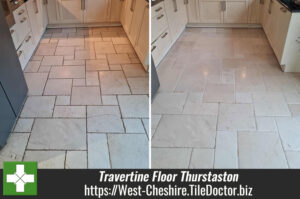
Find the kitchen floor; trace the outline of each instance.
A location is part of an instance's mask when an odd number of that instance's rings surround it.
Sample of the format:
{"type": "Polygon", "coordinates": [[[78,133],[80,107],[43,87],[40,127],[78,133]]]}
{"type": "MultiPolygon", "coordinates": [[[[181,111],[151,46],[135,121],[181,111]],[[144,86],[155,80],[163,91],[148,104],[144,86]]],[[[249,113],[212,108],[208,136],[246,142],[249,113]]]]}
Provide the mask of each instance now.
{"type": "Polygon", "coordinates": [[[28,96],[13,133],[9,137],[7,144],[0,152],[1,166],[3,161],[38,161],[39,168],[148,168],[149,164],[148,146],[148,124],[149,120],[148,101],[148,76],[133,49],[122,27],[107,27],[105,28],[82,28],[48,29],[41,40],[37,50],[25,70],[25,76],[29,89],[28,96]]]}
{"type": "Polygon", "coordinates": [[[300,74],[294,73],[283,73],[262,29],[187,28],[159,66],[158,70],[161,86],[152,105],[152,167],[157,168],[300,168],[300,74]]]}

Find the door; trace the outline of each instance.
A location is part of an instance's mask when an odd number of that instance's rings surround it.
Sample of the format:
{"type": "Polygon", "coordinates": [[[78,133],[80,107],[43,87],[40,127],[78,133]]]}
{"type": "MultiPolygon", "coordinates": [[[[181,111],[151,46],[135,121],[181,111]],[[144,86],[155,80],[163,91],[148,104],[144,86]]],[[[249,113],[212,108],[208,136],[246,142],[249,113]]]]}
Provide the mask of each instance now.
{"type": "Polygon", "coordinates": [[[109,21],[109,1],[107,0],[84,0],[85,5],[84,14],[84,22],[86,23],[90,23],[105,22],[109,21]]]}
{"type": "Polygon", "coordinates": [[[59,7],[59,11],[60,15],[61,23],[83,23],[83,15],[84,5],[83,1],[79,0],[59,0],[60,4],[59,7]]]}
{"type": "Polygon", "coordinates": [[[236,23],[240,24],[243,23],[247,23],[248,9],[247,1],[246,0],[234,1],[229,1],[227,0],[225,3],[224,19],[224,23],[236,23]]]}
{"type": "Polygon", "coordinates": [[[222,2],[219,0],[202,0],[199,2],[200,10],[200,22],[203,23],[223,23],[223,19],[222,2]]]}
{"type": "Polygon", "coordinates": [[[262,10],[262,25],[266,35],[269,36],[271,20],[272,6],[272,4],[273,0],[265,0],[264,3],[262,10]]]}
{"type": "Polygon", "coordinates": [[[122,11],[122,15],[121,22],[126,33],[128,34],[130,29],[133,15],[133,13],[136,3],[137,0],[125,0],[124,5],[122,11]]]}
{"type": "Polygon", "coordinates": [[[48,20],[50,24],[53,24],[60,23],[59,10],[59,2],[60,4],[59,0],[47,0],[45,1],[46,5],[45,5],[48,17],[48,20]]]}
{"type": "Polygon", "coordinates": [[[187,16],[189,24],[190,23],[200,23],[198,8],[199,8],[199,0],[189,0],[186,6],[187,12],[187,16]]]}
{"type": "Polygon", "coordinates": [[[259,24],[260,22],[260,12],[262,4],[260,3],[263,1],[257,0],[249,0],[248,3],[249,10],[248,15],[248,22],[254,24],[259,24]]]}
{"type": "Polygon", "coordinates": [[[113,22],[120,22],[120,18],[122,6],[122,3],[125,1],[115,0],[111,0],[110,3],[111,1],[110,5],[111,9],[110,10],[110,21],[113,22]]]}

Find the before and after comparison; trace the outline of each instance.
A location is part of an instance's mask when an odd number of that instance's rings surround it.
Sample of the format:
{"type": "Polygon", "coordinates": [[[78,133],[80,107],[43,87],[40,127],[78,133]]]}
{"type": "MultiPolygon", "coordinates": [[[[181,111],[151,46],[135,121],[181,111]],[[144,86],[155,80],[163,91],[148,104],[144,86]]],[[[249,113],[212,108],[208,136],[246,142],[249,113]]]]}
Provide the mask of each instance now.
{"type": "Polygon", "coordinates": [[[39,169],[258,169],[300,168],[300,0],[75,0],[1,0],[0,13],[0,167],[7,161],[37,161],[39,169]]]}

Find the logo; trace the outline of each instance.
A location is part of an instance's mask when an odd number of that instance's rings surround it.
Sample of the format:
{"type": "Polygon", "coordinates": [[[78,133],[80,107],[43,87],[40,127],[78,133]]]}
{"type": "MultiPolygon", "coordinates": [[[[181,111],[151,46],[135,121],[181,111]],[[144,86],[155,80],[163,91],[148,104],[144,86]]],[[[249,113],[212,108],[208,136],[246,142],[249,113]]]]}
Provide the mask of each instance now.
{"type": "Polygon", "coordinates": [[[35,162],[4,162],[3,169],[3,195],[8,196],[26,195],[35,196],[37,195],[37,163],[35,162]]]}

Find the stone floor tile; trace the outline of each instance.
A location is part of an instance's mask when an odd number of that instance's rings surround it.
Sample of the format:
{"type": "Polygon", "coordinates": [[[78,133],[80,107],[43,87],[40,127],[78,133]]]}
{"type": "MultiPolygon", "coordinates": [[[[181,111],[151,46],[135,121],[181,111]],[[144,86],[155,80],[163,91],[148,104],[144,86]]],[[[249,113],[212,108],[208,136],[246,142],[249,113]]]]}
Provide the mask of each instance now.
{"type": "Polygon", "coordinates": [[[251,103],[249,104],[253,103],[252,98],[252,97],[251,93],[247,92],[238,92],[234,95],[236,96],[235,100],[236,98],[236,103],[251,103]]]}
{"type": "Polygon", "coordinates": [[[122,70],[122,69],[121,65],[116,64],[114,65],[109,65],[110,70],[122,70]]]}
{"type": "Polygon", "coordinates": [[[87,127],[88,132],[110,133],[125,133],[123,123],[121,117],[120,110],[118,106],[88,106],[87,111],[87,127]]]}
{"type": "Polygon", "coordinates": [[[95,42],[95,50],[97,54],[115,54],[116,52],[113,44],[111,44],[113,43],[109,41],[106,41],[102,42],[95,42]]]}
{"type": "Polygon", "coordinates": [[[33,161],[38,162],[38,168],[41,169],[64,169],[65,157],[65,151],[26,151],[24,157],[24,161],[33,161]]]}
{"type": "Polygon", "coordinates": [[[230,103],[234,102],[234,85],[232,84],[207,84],[205,89],[204,96],[203,98],[204,102],[215,102],[230,103]]]}
{"type": "Polygon", "coordinates": [[[116,95],[102,95],[103,106],[104,105],[118,105],[118,101],[116,95]]]}
{"type": "Polygon", "coordinates": [[[72,84],[72,80],[70,79],[49,79],[45,87],[44,95],[58,95],[67,96],[71,95],[72,84]]]}
{"type": "Polygon", "coordinates": [[[160,115],[153,115],[152,113],[151,120],[151,132],[152,132],[151,136],[152,138],[155,133],[157,128],[162,116],[160,115]]]}
{"type": "Polygon", "coordinates": [[[277,128],[275,120],[273,117],[256,117],[257,130],[260,131],[272,132],[276,132],[278,131],[277,128]]]}
{"type": "Polygon", "coordinates": [[[300,152],[298,151],[286,151],[286,153],[285,151],[288,162],[290,168],[295,169],[299,169],[300,167],[300,152]]]}
{"type": "Polygon", "coordinates": [[[190,148],[152,148],[151,151],[152,156],[151,163],[151,168],[156,169],[166,169],[170,168],[177,169],[187,169],[189,166],[190,159],[192,151],[192,149],[190,148]]]}
{"type": "Polygon", "coordinates": [[[56,106],[59,105],[70,105],[70,100],[71,102],[70,96],[58,96],[57,95],[55,104],[56,106]]]}
{"type": "Polygon", "coordinates": [[[174,115],[163,115],[160,121],[155,134],[152,140],[152,146],[155,147],[198,147],[213,148],[215,145],[216,130],[216,126],[217,118],[214,116],[204,116],[174,115]]]}
{"type": "Polygon", "coordinates": [[[133,53],[135,52],[131,45],[123,44],[124,45],[116,44],[114,46],[116,50],[117,53],[133,53]]]}
{"type": "Polygon", "coordinates": [[[86,60],[86,70],[89,71],[107,70],[109,70],[109,68],[107,60],[86,60]]]}
{"type": "Polygon", "coordinates": [[[124,120],[124,124],[126,131],[126,133],[144,133],[145,131],[142,121],[143,120],[137,119],[124,119],[123,122],[124,120]]]}
{"type": "Polygon", "coordinates": [[[36,53],[34,54],[37,56],[45,56],[54,55],[56,48],[57,44],[40,44],[37,49],[36,53]]]}
{"type": "Polygon", "coordinates": [[[129,38],[128,40],[126,37],[115,37],[113,38],[112,39],[113,44],[130,44],[129,38]]]}
{"type": "Polygon", "coordinates": [[[274,168],[287,168],[288,166],[283,149],[281,145],[280,139],[277,133],[271,132],[272,133],[250,132],[240,132],[238,135],[239,160],[239,168],[263,168],[267,169],[274,168]]]}
{"type": "Polygon", "coordinates": [[[107,169],[111,168],[110,161],[108,146],[107,136],[104,134],[95,134],[90,133],[89,135],[88,133],[88,168],[91,169],[107,169]]]}
{"type": "Polygon", "coordinates": [[[25,73],[25,79],[29,90],[28,91],[28,95],[42,95],[43,93],[44,88],[46,83],[48,74],[46,73],[25,73]]]}
{"type": "Polygon", "coordinates": [[[148,96],[144,95],[118,95],[118,98],[121,111],[123,119],[124,118],[148,118],[149,116],[149,107],[148,109],[149,104],[149,100],[148,96]]]}
{"type": "Polygon", "coordinates": [[[276,118],[276,121],[278,129],[282,142],[282,144],[285,150],[300,150],[300,141],[299,143],[300,137],[300,123],[299,118],[285,117],[280,117],[276,118]]]}
{"type": "Polygon", "coordinates": [[[30,138],[28,144],[28,149],[42,149],[49,150],[53,149],[58,150],[86,150],[86,123],[85,119],[36,119],[34,124],[30,138]]]}
{"type": "Polygon", "coordinates": [[[66,158],[66,169],[86,169],[87,167],[87,152],[85,151],[67,151],[66,158]]]}
{"type": "Polygon", "coordinates": [[[300,104],[300,94],[297,92],[286,92],[285,91],[284,96],[286,100],[287,104],[300,104]]]}
{"type": "Polygon", "coordinates": [[[21,113],[21,117],[51,117],[54,108],[55,98],[54,96],[29,96],[26,101],[22,111],[21,113]]]}
{"type": "Polygon", "coordinates": [[[49,78],[81,78],[85,78],[85,66],[64,66],[62,67],[52,67],[49,76],[49,78]]]}
{"type": "Polygon", "coordinates": [[[14,132],[30,133],[31,131],[34,120],[35,119],[24,119],[20,118],[17,123],[14,129],[14,132]]]}
{"type": "Polygon", "coordinates": [[[43,57],[44,56],[41,56],[33,55],[31,58],[32,61],[42,61],[43,57]]]}
{"type": "Polygon", "coordinates": [[[104,94],[108,95],[113,94],[131,94],[130,90],[123,72],[119,71],[102,71],[100,72],[99,73],[100,77],[101,93],[104,94]]]}
{"type": "Polygon", "coordinates": [[[149,94],[149,79],[146,77],[138,77],[136,78],[129,78],[127,79],[130,89],[133,95],[134,94],[149,94]]]}
{"type": "Polygon", "coordinates": [[[149,121],[151,120],[143,118],[142,121],[143,124],[145,129],[148,136],[149,137],[150,132],[149,121]]]}
{"type": "Polygon", "coordinates": [[[108,54],[107,57],[108,61],[110,65],[121,64],[130,64],[131,62],[131,61],[128,56],[127,54],[108,54]]]}
{"type": "Polygon", "coordinates": [[[86,72],[86,85],[89,86],[99,86],[99,83],[98,72],[86,72]]]}
{"type": "Polygon", "coordinates": [[[84,46],[84,38],[73,38],[69,39],[61,39],[59,40],[57,45],[60,46],[66,46],[64,47],[73,46],[84,46]]]}
{"type": "Polygon", "coordinates": [[[71,105],[101,105],[102,103],[100,91],[100,88],[98,87],[73,87],[72,92],[71,101],[71,105]]]}
{"type": "Polygon", "coordinates": [[[41,64],[41,61],[29,61],[29,62],[26,67],[25,70],[25,72],[38,72],[39,68],[41,64]]]}
{"type": "Polygon", "coordinates": [[[148,76],[148,74],[143,67],[142,64],[126,64],[122,65],[122,68],[124,72],[126,77],[128,78],[129,77],[143,77],[148,76]]]}
{"type": "Polygon", "coordinates": [[[108,134],[108,142],[111,160],[112,168],[116,169],[123,168],[129,168],[133,169],[135,168],[144,169],[149,168],[149,144],[146,135],[142,134],[108,134]]]}
{"type": "Polygon", "coordinates": [[[95,51],[91,50],[76,50],[75,53],[75,59],[77,60],[81,60],[85,59],[86,60],[90,59],[94,59],[96,58],[95,51]]]}
{"type": "Polygon", "coordinates": [[[86,79],[73,79],[73,86],[86,86],[86,79]]]}
{"type": "Polygon", "coordinates": [[[290,104],[288,105],[290,112],[291,112],[293,117],[299,117],[300,115],[300,104],[290,104]]]}
{"type": "Polygon", "coordinates": [[[182,113],[184,107],[185,101],[186,103],[187,94],[185,93],[157,93],[154,100],[152,104],[152,113],[155,114],[178,114],[182,113]]]}
{"type": "Polygon", "coordinates": [[[73,66],[71,65],[77,66],[81,66],[85,65],[86,61],[84,60],[64,60],[64,65],[66,65],[73,66]]]}
{"type": "Polygon", "coordinates": [[[41,64],[43,66],[59,66],[63,64],[63,56],[44,56],[44,57],[41,64]]]}
{"type": "Polygon", "coordinates": [[[57,47],[56,50],[55,55],[67,56],[71,56],[71,55],[73,56],[75,51],[74,47],[57,47]]]}
{"type": "Polygon", "coordinates": [[[202,100],[203,96],[202,93],[190,93],[188,97],[185,106],[184,104],[183,114],[198,115],[217,115],[218,113],[218,103],[203,103],[202,100]]]}
{"type": "Polygon", "coordinates": [[[214,160],[214,149],[193,149],[193,151],[191,157],[190,164],[189,168],[192,169],[209,169],[213,168],[214,160]]]}
{"type": "Polygon", "coordinates": [[[55,106],[55,107],[53,115],[54,118],[86,118],[86,107],[84,106],[55,106]]]}
{"type": "Polygon", "coordinates": [[[233,169],[238,168],[238,158],[237,137],[237,132],[226,132],[218,131],[217,134],[216,142],[215,157],[214,168],[225,169],[225,168],[229,169],[233,169]]]}
{"type": "Polygon", "coordinates": [[[51,66],[40,66],[39,71],[37,72],[42,73],[47,73],[51,70],[51,66]]]}

